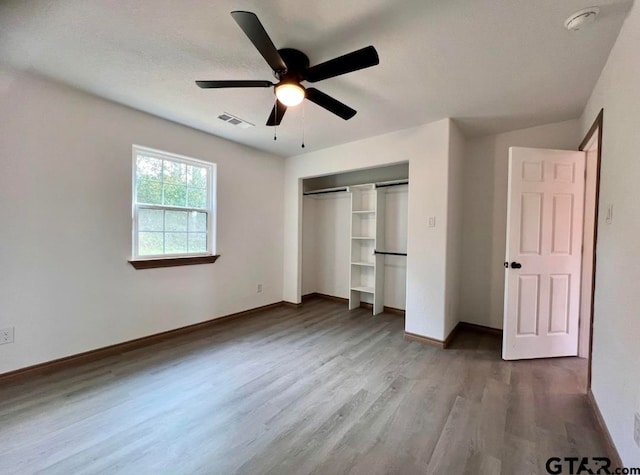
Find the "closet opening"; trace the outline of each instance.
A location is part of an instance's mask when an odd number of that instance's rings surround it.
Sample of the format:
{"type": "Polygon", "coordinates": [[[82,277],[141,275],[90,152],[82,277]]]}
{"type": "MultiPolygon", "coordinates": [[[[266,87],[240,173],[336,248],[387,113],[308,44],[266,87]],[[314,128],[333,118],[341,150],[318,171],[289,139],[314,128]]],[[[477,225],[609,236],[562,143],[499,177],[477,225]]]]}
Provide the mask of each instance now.
{"type": "Polygon", "coordinates": [[[302,259],[302,298],[321,297],[342,302],[351,309],[363,307],[371,309],[373,315],[385,312],[404,314],[406,306],[406,294],[408,174],[408,161],[394,165],[351,171],[303,180],[302,259]]]}

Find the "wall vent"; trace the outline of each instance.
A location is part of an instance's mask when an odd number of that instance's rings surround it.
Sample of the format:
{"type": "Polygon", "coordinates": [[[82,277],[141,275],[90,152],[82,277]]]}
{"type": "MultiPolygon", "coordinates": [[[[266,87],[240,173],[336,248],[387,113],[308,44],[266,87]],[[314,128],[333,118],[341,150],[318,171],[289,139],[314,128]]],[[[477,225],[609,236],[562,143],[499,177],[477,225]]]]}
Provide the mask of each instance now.
{"type": "Polygon", "coordinates": [[[251,123],[226,112],[224,112],[218,116],[219,119],[228,123],[235,126],[245,129],[252,127],[256,124],[251,123]]]}

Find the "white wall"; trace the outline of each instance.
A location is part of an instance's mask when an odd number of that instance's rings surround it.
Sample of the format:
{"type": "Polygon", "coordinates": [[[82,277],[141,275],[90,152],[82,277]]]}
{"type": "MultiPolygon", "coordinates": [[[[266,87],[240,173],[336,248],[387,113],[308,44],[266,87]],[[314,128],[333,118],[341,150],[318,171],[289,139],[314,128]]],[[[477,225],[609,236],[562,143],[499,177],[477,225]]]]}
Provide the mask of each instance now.
{"type": "Polygon", "coordinates": [[[0,346],[0,373],[183,326],[282,300],[283,192],[284,160],[37,78],[0,71],[0,268],[0,327],[15,326],[15,343],[0,346]],[[127,261],[131,252],[131,147],[134,143],[215,162],[218,166],[218,217],[217,250],[221,257],[215,264],[136,271],[127,261]],[[263,294],[256,293],[256,283],[263,283],[263,294]]]}
{"type": "MultiPolygon", "coordinates": [[[[409,185],[403,185],[385,188],[385,216],[384,220],[385,226],[385,250],[393,252],[406,252],[407,246],[408,214],[408,199],[409,185]]],[[[407,257],[388,255],[383,258],[385,274],[384,281],[384,306],[399,309],[406,309],[407,257]]]]}
{"type": "Polygon", "coordinates": [[[496,328],[503,328],[504,272],[503,264],[505,255],[506,235],[508,168],[508,149],[512,146],[576,150],[581,140],[579,119],[478,138],[469,139],[466,144],[464,165],[463,222],[461,297],[460,320],[496,328]]]}
{"type": "MultiPolygon", "coordinates": [[[[327,295],[349,299],[350,250],[351,198],[348,192],[303,197],[302,266],[302,296],[315,292],[327,295]]],[[[407,219],[408,187],[404,185],[385,188],[385,242],[387,250],[405,252],[407,239],[407,219]]],[[[406,300],[406,258],[398,256],[385,256],[384,306],[400,309],[404,309],[406,300]]],[[[367,296],[363,295],[363,301],[373,302],[367,296]]]]}
{"type": "Polygon", "coordinates": [[[284,300],[298,303],[301,297],[302,227],[302,206],[301,179],[361,168],[367,168],[409,160],[409,172],[407,266],[407,295],[405,329],[409,332],[438,339],[445,339],[445,277],[448,186],[448,174],[450,119],[444,120],[287,159],[285,175],[285,213],[284,300]],[[435,216],[438,224],[435,228],[428,228],[428,216],[435,216]]]}
{"type": "Polygon", "coordinates": [[[303,282],[304,295],[315,292],[342,298],[349,298],[350,244],[350,229],[351,211],[350,194],[343,192],[314,198],[304,197],[304,226],[303,241],[304,249],[302,266],[304,275],[303,282]],[[306,212],[309,207],[316,208],[312,221],[308,219],[306,212]],[[313,247],[304,245],[305,238],[313,243],[313,247]]]}
{"type": "Polygon", "coordinates": [[[303,200],[303,220],[302,253],[303,257],[302,266],[302,295],[306,295],[317,292],[317,263],[321,261],[317,257],[316,248],[317,234],[316,227],[317,219],[316,212],[318,200],[306,196],[303,200]]]}
{"type": "Polygon", "coordinates": [[[640,42],[640,7],[636,2],[628,16],[582,117],[582,136],[586,133],[600,110],[604,107],[600,199],[597,248],[593,357],[593,373],[592,390],[625,466],[640,466],[640,450],[633,440],[633,413],[640,413],[640,249],[640,57],[638,49],[640,42]],[[605,224],[606,209],[610,205],[615,206],[612,224],[605,224]]]}
{"type": "Polygon", "coordinates": [[[453,121],[451,125],[449,152],[448,195],[447,244],[446,279],[446,298],[445,309],[446,321],[444,334],[448,335],[455,327],[459,321],[461,293],[460,289],[461,279],[463,219],[463,168],[465,145],[465,138],[453,121]]]}

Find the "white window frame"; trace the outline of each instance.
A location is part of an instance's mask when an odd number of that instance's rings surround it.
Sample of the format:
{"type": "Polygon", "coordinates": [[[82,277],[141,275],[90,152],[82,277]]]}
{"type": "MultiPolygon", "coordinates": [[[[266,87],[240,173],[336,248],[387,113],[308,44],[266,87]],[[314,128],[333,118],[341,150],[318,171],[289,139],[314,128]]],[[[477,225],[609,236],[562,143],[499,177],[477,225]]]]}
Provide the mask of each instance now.
{"type": "Polygon", "coordinates": [[[216,164],[198,159],[134,144],[132,148],[132,254],[132,260],[169,259],[178,259],[187,257],[212,256],[216,254],[216,225],[217,217],[216,204],[217,200],[216,189],[217,180],[216,169],[216,164]],[[206,168],[208,170],[207,177],[207,187],[208,193],[207,208],[198,208],[144,204],[138,204],[136,200],[137,178],[137,158],[138,154],[162,160],[169,160],[174,162],[206,168]],[[206,212],[208,225],[207,234],[207,251],[202,253],[159,254],[155,255],[138,255],[138,212],[141,208],[150,209],[206,212]]]}

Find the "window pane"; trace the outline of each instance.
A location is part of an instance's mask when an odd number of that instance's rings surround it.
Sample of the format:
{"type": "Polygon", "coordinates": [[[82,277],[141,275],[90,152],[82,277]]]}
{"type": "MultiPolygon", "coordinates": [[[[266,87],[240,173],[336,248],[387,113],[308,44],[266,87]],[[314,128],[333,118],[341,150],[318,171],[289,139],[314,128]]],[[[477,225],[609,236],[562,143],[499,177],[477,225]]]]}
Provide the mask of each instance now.
{"type": "Polygon", "coordinates": [[[137,183],[137,188],[136,197],[137,203],[154,204],[162,204],[162,184],[159,182],[150,181],[146,180],[139,180],[137,183]]]}
{"type": "Polygon", "coordinates": [[[190,187],[199,188],[206,188],[207,184],[207,169],[201,167],[193,166],[187,166],[187,182],[190,187]]]}
{"type": "Polygon", "coordinates": [[[207,233],[189,233],[188,238],[188,242],[189,252],[194,253],[198,252],[199,253],[203,253],[207,251],[207,233]]]}
{"type": "Polygon", "coordinates": [[[164,210],[138,209],[138,231],[151,231],[162,232],[164,228],[163,218],[164,210]]]}
{"type": "Polygon", "coordinates": [[[164,160],[163,180],[165,183],[180,184],[186,184],[186,165],[181,163],[164,160]]]}
{"type": "Polygon", "coordinates": [[[171,254],[184,253],[188,252],[187,245],[187,233],[165,233],[165,254],[171,254]]]}
{"type": "Polygon", "coordinates": [[[183,185],[170,185],[164,184],[164,204],[170,206],[186,206],[186,201],[187,187],[183,185]]]}
{"type": "Polygon", "coordinates": [[[136,256],[147,257],[164,256],[173,257],[210,251],[209,247],[210,229],[213,217],[210,207],[213,203],[209,186],[215,178],[212,167],[206,163],[177,156],[167,153],[150,151],[134,146],[134,201],[137,222],[135,224],[137,249],[133,250],[136,256]]]}
{"type": "Polygon", "coordinates": [[[207,232],[207,213],[203,213],[194,211],[189,213],[189,232],[207,232]]]}
{"type": "Polygon", "coordinates": [[[187,206],[193,208],[206,208],[207,206],[206,190],[200,189],[189,188],[187,198],[187,206]]]}
{"type": "Polygon", "coordinates": [[[162,179],[162,160],[154,158],[138,155],[137,158],[137,175],[138,179],[143,179],[161,181],[162,179]]]}
{"type": "Polygon", "coordinates": [[[138,232],[138,253],[140,256],[151,255],[160,255],[164,253],[163,246],[163,233],[159,232],[138,232]]]}
{"type": "Polygon", "coordinates": [[[170,211],[166,210],[165,213],[165,231],[187,232],[188,212],[184,211],[170,211]]]}

